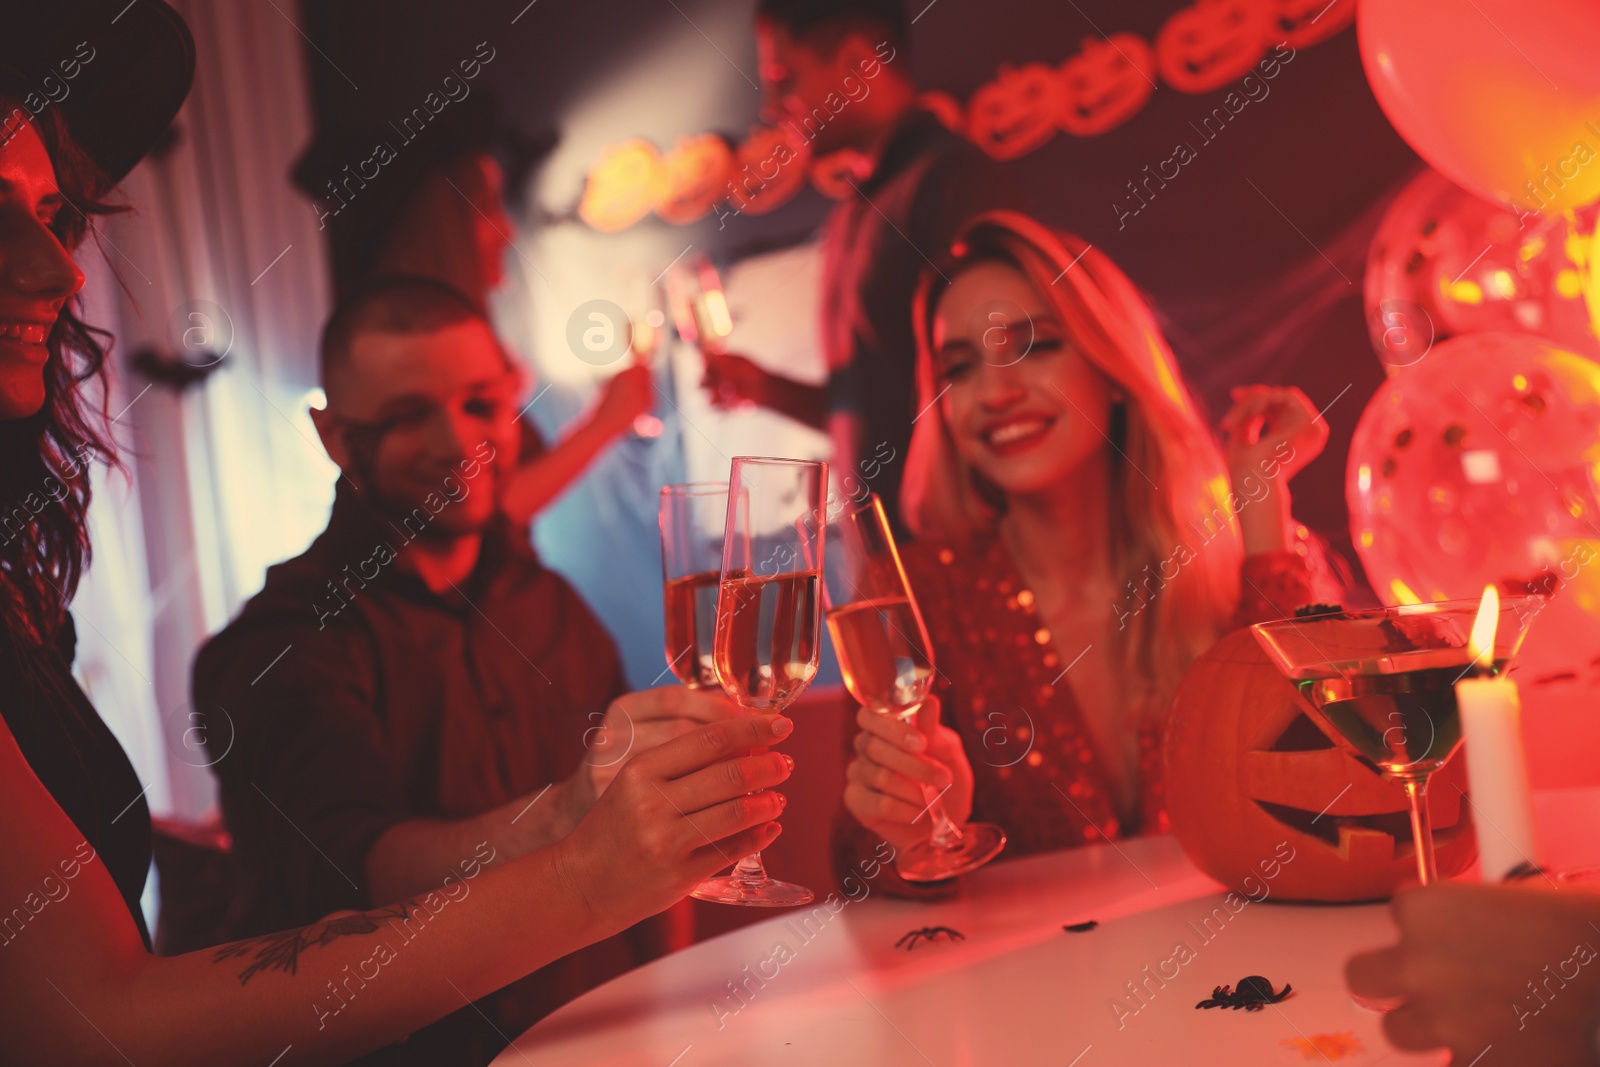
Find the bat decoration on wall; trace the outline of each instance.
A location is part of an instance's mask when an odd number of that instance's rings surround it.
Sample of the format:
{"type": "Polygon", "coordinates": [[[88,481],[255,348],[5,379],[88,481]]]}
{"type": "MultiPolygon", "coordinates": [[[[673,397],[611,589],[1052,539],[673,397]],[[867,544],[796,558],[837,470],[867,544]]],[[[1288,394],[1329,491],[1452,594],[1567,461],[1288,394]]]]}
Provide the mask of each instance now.
{"type": "Polygon", "coordinates": [[[133,351],[130,360],[132,369],[147,379],[176,393],[182,393],[194,385],[203,381],[224,364],[221,355],[209,360],[203,359],[192,362],[183,358],[167,355],[155,348],[146,346],[133,351]]]}

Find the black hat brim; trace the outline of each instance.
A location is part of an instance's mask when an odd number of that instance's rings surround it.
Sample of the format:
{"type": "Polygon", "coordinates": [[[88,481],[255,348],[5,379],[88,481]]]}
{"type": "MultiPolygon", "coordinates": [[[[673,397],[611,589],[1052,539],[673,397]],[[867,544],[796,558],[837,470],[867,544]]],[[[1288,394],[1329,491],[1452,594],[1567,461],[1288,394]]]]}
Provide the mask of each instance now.
{"type": "Polygon", "coordinates": [[[0,62],[13,66],[34,90],[28,100],[12,102],[34,113],[45,107],[59,108],[74,141],[114,183],[124,178],[166,132],[188,93],[194,77],[195,47],[189,29],[177,12],[160,0],[0,0],[0,62]]]}

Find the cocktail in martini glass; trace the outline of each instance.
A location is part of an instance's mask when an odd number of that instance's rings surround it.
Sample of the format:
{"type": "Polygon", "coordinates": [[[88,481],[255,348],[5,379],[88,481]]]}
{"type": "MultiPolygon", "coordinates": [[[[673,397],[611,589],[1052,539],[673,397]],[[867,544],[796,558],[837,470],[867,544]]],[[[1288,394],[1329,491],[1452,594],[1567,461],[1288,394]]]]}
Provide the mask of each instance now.
{"type": "Polygon", "coordinates": [[[1419,881],[1426,886],[1437,878],[1426,790],[1429,779],[1461,747],[1462,731],[1454,684],[1469,673],[1502,675],[1520,648],[1530,619],[1538,613],[1539,597],[1502,599],[1491,654],[1475,660],[1468,646],[1480,602],[1461,600],[1347,612],[1334,610],[1252,626],[1258,640],[1276,665],[1307,699],[1324,732],[1376,772],[1403,785],[1409,798],[1419,881]]]}

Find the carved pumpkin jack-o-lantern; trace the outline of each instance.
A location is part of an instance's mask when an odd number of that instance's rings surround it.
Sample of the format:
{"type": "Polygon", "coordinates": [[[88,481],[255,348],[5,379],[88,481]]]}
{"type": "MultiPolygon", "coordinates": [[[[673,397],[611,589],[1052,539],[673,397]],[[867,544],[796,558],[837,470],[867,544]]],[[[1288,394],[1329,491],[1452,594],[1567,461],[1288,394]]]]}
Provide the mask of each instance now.
{"type": "Polygon", "coordinates": [[[1059,70],[1061,107],[1058,118],[1060,126],[1068,133],[1084,137],[1102,134],[1122,124],[1139,111],[1155,89],[1156,67],[1154,53],[1142,38],[1133,33],[1117,33],[1106,39],[1085,38],[1080,52],[1063,63],[1059,70]]]}
{"type": "Polygon", "coordinates": [[[707,133],[681,139],[662,159],[652,205],[657,215],[666,222],[678,225],[688,224],[706,216],[715,204],[726,195],[734,167],[734,154],[725,138],[717,134],[707,133]]]}
{"type": "MultiPolygon", "coordinates": [[[[1295,852],[1267,885],[1272,899],[1338,902],[1384,899],[1417,876],[1405,790],[1335,744],[1312,719],[1301,696],[1269,660],[1249,628],[1229,634],[1190,667],[1175,696],[1164,742],[1167,805],[1172,831],[1191,860],[1208,875],[1235,890],[1261,897],[1263,865],[1286,840],[1295,852]]],[[[1465,760],[1457,756],[1432,777],[1428,791],[1440,878],[1464,871],[1477,853],[1465,802],[1465,760]]]]}
{"type": "Polygon", "coordinates": [[[1055,70],[1046,64],[1030,63],[1018,69],[1002,64],[995,79],[976,90],[969,104],[967,119],[968,138],[997,161],[1015,159],[1042,146],[1055,134],[1060,85],[1055,70]]]}
{"type": "Polygon", "coordinates": [[[1295,0],[1276,0],[1276,6],[1273,41],[1282,40],[1293,48],[1305,48],[1327,39],[1355,22],[1357,0],[1295,0]]]}
{"type": "Polygon", "coordinates": [[[650,211],[661,164],[660,154],[654,145],[641,138],[632,138],[607,148],[589,172],[578,211],[580,218],[594,229],[604,232],[616,232],[635,224],[650,211]]]}
{"type": "Polygon", "coordinates": [[[1166,21],[1156,39],[1155,50],[1161,76],[1175,88],[1185,93],[1200,94],[1219,89],[1245,76],[1264,55],[1271,36],[1277,0],[1199,0],[1194,6],[1177,11],[1166,21]]]}

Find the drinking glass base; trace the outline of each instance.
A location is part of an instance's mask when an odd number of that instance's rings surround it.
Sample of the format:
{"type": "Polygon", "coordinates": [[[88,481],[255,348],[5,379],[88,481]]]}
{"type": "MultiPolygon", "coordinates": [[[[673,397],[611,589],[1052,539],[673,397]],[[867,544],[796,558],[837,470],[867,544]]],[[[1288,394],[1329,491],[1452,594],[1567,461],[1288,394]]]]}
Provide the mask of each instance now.
{"type": "Polygon", "coordinates": [[[814,900],[814,892],[802,886],[773,879],[752,881],[734,872],[710,878],[701,882],[689,895],[700,900],[725,904],[758,907],[789,907],[807,904],[814,900]]]}
{"type": "Polygon", "coordinates": [[[1367,1010],[1382,1014],[1394,1011],[1406,1004],[1404,997],[1375,998],[1363,996],[1351,993],[1350,998],[1355,1005],[1367,1010]]]}
{"type": "Polygon", "coordinates": [[[957,876],[979,868],[999,854],[1006,844],[1006,836],[1000,828],[989,824],[975,823],[961,827],[962,839],[952,847],[938,849],[930,840],[899,852],[895,861],[896,870],[906,882],[934,882],[957,876]]]}

